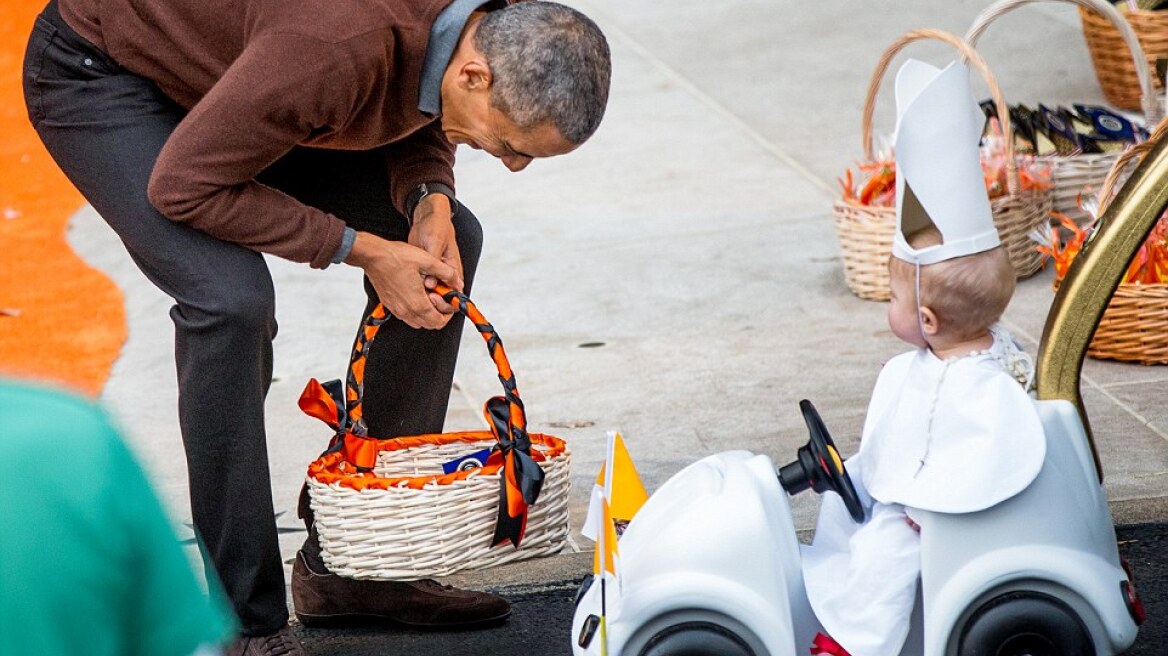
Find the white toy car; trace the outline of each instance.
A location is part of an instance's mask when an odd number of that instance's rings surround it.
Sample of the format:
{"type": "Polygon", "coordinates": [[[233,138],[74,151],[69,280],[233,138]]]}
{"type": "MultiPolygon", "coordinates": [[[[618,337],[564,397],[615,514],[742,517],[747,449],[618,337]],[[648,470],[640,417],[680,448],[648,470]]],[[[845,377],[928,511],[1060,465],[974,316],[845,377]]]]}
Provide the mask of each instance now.
{"type": "MultiPolygon", "coordinates": [[[[738,450],[708,457],[679,472],[651,496],[620,539],[621,575],[619,613],[607,617],[608,652],[629,656],[675,656],[698,654],[804,656],[820,627],[808,603],[802,577],[799,548],[786,496],[810,487],[840,492],[854,517],[862,517],[862,505],[813,406],[802,404],[812,437],[796,461],[776,471],[769,457],[738,450]]],[[[901,654],[1065,656],[1120,653],[1133,643],[1142,611],[1130,578],[1120,561],[1110,515],[1075,407],[1067,401],[1037,402],[1049,440],[1045,465],[1035,481],[1020,494],[985,511],[961,515],[922,513],[922,586],[913,628],[901,654]]],[[[575,654],[598,654],[599,587],[584,582],[573,624],[575,654]]]]}
{"type": "MultiPolygon", "coordinates": [[[[1133,644],[1144,610],[1119,554],[1079,389],[1082,362],[1095,327],[1130,260],[1168,204],[1168,140],[1159,140],[1136,169],[1064,277],[1047,320],[1037,359],[1037,404],[1047,443],[1045,462],[1036,479],[1020,493],[986,510],[967,514],[921,513],[921,591],[902,655],[945,656],[1075,656],[1119,654],[1133,644]]],[[[733,656],[790,656],[807,654],[820,625],[807,602],[797,540],[786,495],[808,487],[839,492],[854,517],[862,517],[862,503],[812,406],[803,404],[812,442],[800,449],[798,461],[777,472],[768,456],[739,451],[710,456],[680,471],[649,498],[620,538],[620,584],[605,587],[610,599],[606,618],[607,654],[626,656],[678,656],[706,654],[733,656]]],[[[584,580],[571,629],[575,655],[600,655],[600,586],[584,580]]]]}

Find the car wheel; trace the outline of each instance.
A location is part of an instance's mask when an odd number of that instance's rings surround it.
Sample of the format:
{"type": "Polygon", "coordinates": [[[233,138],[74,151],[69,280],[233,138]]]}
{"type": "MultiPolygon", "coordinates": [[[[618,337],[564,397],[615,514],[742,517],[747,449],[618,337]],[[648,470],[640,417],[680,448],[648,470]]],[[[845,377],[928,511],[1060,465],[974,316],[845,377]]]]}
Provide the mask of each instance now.
{"type": "Polygon", "coordinates": [[[755,652],[740,638],[731,631],[719,625],[707,622],[688,622],[671,626],[654,635],[640,652],[638,656],[707,656],[713,654],[721,656],[755,656],[755,652]]]}
{"type": "Polygon", "coordinates": [[[1009,593],[993,599],[978,609],[962,631],[958,651],[959,656],[1093,656],[1094,646],[1089,633],[1076,613],[1065,603],[1053,597],[1038,593],[1009,593]]]}

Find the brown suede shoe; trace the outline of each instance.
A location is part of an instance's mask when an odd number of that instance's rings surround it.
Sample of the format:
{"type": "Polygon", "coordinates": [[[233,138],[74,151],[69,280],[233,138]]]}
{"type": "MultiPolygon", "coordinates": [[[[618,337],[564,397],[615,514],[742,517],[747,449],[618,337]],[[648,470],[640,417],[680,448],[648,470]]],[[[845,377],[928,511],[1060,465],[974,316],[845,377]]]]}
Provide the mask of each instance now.
{"type": "Polygon", "coordinates": [[[368,623],[391,623],[417,628],[443,629],[481,627],[502,623],[510,616],[510,605],[504,598],[488,593],[463,590],[439,584],[433,580],[407,581],[381,581],[352,579],[315,571],[309,566],[303,553],[298,552],[293,569],[291,587],[295,615],[302,624],[311,627],[368,623]]]}
{"type": "Polygon", "coordinates": [[[274,633],[266,636],[254,637],[242,637],[227,647],[224,652],[224,656],[309,656],[294,633],[291,626],[286,626],[274,633]]]}

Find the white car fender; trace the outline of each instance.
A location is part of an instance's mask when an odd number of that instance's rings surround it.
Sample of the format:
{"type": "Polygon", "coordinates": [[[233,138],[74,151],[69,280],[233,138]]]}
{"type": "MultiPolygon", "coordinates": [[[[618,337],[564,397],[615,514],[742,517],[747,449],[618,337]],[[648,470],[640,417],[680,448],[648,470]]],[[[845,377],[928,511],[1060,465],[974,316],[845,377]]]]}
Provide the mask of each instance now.
{"type": "MultiPolygon", "coordinates": [[[[687,609],[707,610],[733,619],[755,634],[774,656],[805,652],[818,626],[807,602],[803,585],[798,544],[785,492],[779,486],[773,462],[766,456],[736,451],[712,455],[684,468],[651,496],[618,542],[620,579],[618,611],[606,622],[610,651],[618,652],[638,628],[667,613],[687,609]]],[[[587,614],[599,614],[599,585],[593,584],[582,598],[573,623],[574,641],[587,614]]],[[[576,646],[577,653],[593,653],[592,649],[585,651],[576,646]]]]}
{"type": "Polygon", "coordinates": [[[955,645],[962,625],[976,607],[994,597],[1009,591],[1044,592],[1067,604],[1082,620],[1092,635],[1098,654],[1110,654],[1120,652],[1135,640],[1136,627],[1122,601],[1119,584],[1127,578],[1122,569],[1096,555],[1062,547],[1044,546],[1040,551],[1028,545],[985,552],[953,572],[943,585],[930,592],[926,586],[924,626],[925,656],[944,656],[950,644],[955,645]]]}

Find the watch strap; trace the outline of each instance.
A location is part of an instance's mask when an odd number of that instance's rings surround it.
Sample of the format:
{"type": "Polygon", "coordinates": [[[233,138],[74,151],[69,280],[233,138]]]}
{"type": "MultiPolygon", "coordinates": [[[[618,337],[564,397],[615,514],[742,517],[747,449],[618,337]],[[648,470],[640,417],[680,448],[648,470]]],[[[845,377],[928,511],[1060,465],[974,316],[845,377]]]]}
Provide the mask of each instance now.
{"type": "Polygon", "coordinates": [[[431,182],[418,185],[407,197],[406,202],[406,216],[408,224],[412,227],[413,223],[413,215],[420,201],[428,195],[435,193],[441,193],[449,198],[452,211],[452,216],[457,211],[458,207],[454,191],[450,186],[442,183],[431,182]]]}

